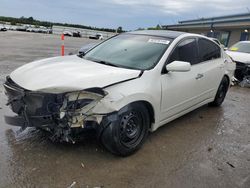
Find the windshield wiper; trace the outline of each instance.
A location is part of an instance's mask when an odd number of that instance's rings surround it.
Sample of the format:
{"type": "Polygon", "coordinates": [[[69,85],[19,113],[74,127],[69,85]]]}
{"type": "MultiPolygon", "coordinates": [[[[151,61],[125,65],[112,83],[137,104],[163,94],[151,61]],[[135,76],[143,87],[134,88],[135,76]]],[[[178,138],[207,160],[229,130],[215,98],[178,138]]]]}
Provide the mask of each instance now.
{"type": "Polygon", "coordinates": [[[93,59],[95,60],[90,59],[93,61],[101,64],[117,67],[119,67],[119,66],[106,61],[100,60],[93,59]]]}

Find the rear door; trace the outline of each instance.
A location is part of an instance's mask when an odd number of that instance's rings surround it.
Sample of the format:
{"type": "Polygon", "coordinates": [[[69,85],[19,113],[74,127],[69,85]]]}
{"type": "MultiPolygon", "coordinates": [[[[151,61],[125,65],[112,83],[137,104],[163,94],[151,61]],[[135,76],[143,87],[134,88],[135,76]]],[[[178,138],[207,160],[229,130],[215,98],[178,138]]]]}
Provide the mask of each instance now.
{"type": "Polygon", "coordinates": [[[202,89],[202,100],[204,100],[215,97],[218,87],[224,74],[225,66],[224,60],[222,55],[221,53],[221,49],[217,44],[210,40],[205,38],[198,38],[199,64],[195,65],[198,70],[199,70],[198,73],[200,76],[198,84],[202,89]]]}

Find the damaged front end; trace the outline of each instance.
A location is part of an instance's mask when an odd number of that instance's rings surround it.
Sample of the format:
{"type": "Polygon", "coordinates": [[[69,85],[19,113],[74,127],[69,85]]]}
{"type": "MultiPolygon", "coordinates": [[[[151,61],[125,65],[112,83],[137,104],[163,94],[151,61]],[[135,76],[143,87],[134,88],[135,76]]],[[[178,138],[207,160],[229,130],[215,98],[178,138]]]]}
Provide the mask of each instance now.
{"type": "Polygon", "coordinates": [[[50,138],[54,141],[58,141],[75,142],[75,136],[87,128],[94,128],[101,122],[104,115],[94,114],[92,110],[107,94],[102,88],[92,88],[74,92],[56,93],[51,93],[36,91],[30,91],[21,87],[12,81],[10,77],[7,77],[4,87],[6,92],[5,92],[8,97],[8,101],[7,105],[11,106],[12,111],[18,115],[14,117],[5,116],[5,121],[9,124],[19,126],[23,129],[27,127],[36,127],[47,131],[51,134],[50,138]]]}
{"type": "Polygon", "coordinates": [[[236,64],[235,77],[241,87],[250,87],[250,63],[246,63],[236,62],[236,64]]]}
{"type": "Polygon", "coordinates": [[[250,75],[250,63],[245,63],[237,62],[236,60],[236,66],[235,75],[236,79],[239,79],[237,80],[241,81],[245,78],[243,77],[249,77],[250,75]]]}

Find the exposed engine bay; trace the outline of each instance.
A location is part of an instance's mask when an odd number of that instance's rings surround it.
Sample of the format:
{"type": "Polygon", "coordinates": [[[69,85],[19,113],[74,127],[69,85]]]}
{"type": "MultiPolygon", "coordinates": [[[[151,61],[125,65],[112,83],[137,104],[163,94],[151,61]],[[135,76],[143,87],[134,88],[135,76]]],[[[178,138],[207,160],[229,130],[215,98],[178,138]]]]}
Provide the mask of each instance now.
{"type": "Polygon", "coordinates": [[[92,88],[79,91],[62,93],[58,94],[40,92],[30,91],[21,87],[12,81],[8,76],[4,85],[8,101],[7,105],[11,107],[12,111],[19,116],[13,117],[5,117],[6,122],[12,125],[21,126],[23,130],[27,127],[36,127],[40,129],[48,131],[51,135],[51,139],[54,141],[65,141],[74,143],[74,134],[77,134],[85,128],[89,127],[93,128],[102,121],[104,115],[100,114],[95,114],[91,111],[101,99],[105,97],[108,94],[100,88],[92,88]]]}
{"type": "Polygon", "coordinates": [[[239,83],[240,86],[243,87],[250,87],[250,64],[238,62],[236,62],[235,78],[236,78],[239,83]]]}

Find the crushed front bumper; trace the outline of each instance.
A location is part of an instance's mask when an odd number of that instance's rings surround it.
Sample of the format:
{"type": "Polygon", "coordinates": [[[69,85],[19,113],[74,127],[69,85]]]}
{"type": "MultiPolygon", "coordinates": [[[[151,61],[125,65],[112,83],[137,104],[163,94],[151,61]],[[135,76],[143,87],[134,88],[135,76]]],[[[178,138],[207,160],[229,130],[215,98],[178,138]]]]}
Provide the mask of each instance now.
{"type": "Polygon", "coordinates": [[[245,78],[244,77],[248,76],[249,78],[250,74],[250,64],[248,63],[249,64],[245,63],[237,62],[236,63],[235,78],[239,80],[240,81],[241,81],[245,78]]]}
{"type": "Polygon", "coordinates": [[[15,117],[5,116],[5,120],[8,124],[22,127],[24,129],[27,127],[35,127],[51,132],[54,140],[65,141],[69,142],[74,140],[72,133],[80,132],[84,129],[92,127],[95,128],[97,124],[101,122],[103,115],[97,115],[92,114],[91,109],[107,94],[101,90],[97,88],[74,92],[75,93],[62,93],[58,94],[30,91],[23,88],[19,86],[8,77],[7,78],[5,84],[4,82],[5,93],[8,97],[8,101],[7,105],[9,105],[13,112],[17,114],[15,117]]]}
{"type": "Polygon", "coordinates": [[[19,116],[11,117],[5,117],[6,122],[12,125],[20,126],[25,127],[32,127],[47,126],[53,124],[58,112],[59,105],[62,99],[62,95],[58,95],[45,93],[33,92],[25,89],[21,87],[16,84],[8,77],[5,83],[4,82],[5,93],[8,97],[8,101],[7,105],[9,105],[13,112],[19,116]]]}

